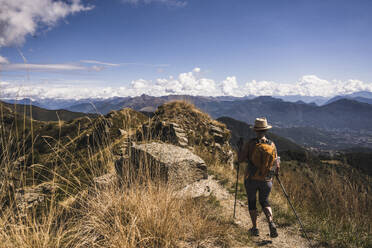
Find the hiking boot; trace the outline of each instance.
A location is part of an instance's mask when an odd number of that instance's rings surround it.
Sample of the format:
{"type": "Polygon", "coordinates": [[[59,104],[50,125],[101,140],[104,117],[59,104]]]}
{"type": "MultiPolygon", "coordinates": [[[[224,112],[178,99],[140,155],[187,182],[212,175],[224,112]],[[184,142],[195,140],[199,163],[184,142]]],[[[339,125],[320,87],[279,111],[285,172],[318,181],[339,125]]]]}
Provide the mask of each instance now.
{"type": "Polygon", "coordinates": [[[249,230],[251,235],[254,236],[259,236],[259,230],[256,228],[253,227],[249,230]]]}
{"type": "Polygon", "coordinates": [[[269,225],[270,233],[270,237],[273,238],[278,237],[277,229],[275,224],[274,222],[270,222],[269,225]]]}

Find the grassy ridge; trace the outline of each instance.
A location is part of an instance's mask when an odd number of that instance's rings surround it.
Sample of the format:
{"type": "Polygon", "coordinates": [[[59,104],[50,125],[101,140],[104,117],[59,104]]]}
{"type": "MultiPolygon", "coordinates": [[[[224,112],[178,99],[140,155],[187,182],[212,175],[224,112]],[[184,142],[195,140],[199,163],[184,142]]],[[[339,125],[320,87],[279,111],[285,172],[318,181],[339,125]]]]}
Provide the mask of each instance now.
{"type": "Polygon", "coordinates": [[[179,198],[172,189],[166,185],[141,178],[142,182],[132,182],[130,186],[124,181],[111,180],[105,187],[96,187],[95,178],[112,171],[116,157],[115,151],[120,142],[136,137],[129,135],[133,129],[147,119],[126,109],[94,120],[80,119],[69,122],[51,122],[47,123],[34,121],[11,111],[4,112],[0,136],[1,146],[0,220],[0,247],[136,247],[176,247],[189,246],[206,247],[211,245],[215,247],[231,247],[241,234],[239,229],[223,216],[221,207],[214,197],[188,198],[179,198]],[[19,197],[33,196],[31,191],[44,185],[50,185],[49,192],[40,191],[38,197],[39,203],[26,208],[19,205],[19,197]],[[32,154],[40,145],[45,145],[43,152],[39,149],[38,163],[33,162],[37,159],[32,154]],[[43,138],[37,141],[42,132],[43,138]],[[34,157],[34,161],[27,159],[29,157],[34,157]]]}

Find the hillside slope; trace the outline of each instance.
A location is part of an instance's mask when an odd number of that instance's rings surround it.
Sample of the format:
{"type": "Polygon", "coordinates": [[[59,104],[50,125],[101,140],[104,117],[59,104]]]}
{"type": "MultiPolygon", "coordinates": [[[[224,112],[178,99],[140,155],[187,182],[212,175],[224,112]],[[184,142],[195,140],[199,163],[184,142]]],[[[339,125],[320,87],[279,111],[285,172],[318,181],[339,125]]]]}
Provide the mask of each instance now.
{"type": "Polygon", "coordinates": [[[21,116],[25,115],[29,118],[31,118],[35,120],[44,121],[70,121],[77,118],[83,117],[87,117],[94,118],[98,116],[95,114],[89,114],[77,112],[73,112],[66,110],[60,109],[62,110],[49,110],[35,106],[31,105],[18,104],[13,104],[2,102],[0,100],[0,105],[8,108],[15,112],[16,112],[21,116]]]}
{"type": "Polygon", "coordinates": [[[223,116],[228,116],[241,121],[249,123],[253,123],[255,118],[259,116],[266,116],[275,127],[290,127],[307,126],[325,129],[358,130],[362,129],[372,131],[372,126],[368,123],[372,123],[372,105],[345,99],[340,100],[330,104],[318,107],[310,104],[301,104],[289,102],[285,102],[281,100],[270,97],[259,97],[252,100],[246,100],[237,102],[233,101],[229,102],[206,102],[198,106],[204,111],[208,113],[215,118],[223,116]]]}

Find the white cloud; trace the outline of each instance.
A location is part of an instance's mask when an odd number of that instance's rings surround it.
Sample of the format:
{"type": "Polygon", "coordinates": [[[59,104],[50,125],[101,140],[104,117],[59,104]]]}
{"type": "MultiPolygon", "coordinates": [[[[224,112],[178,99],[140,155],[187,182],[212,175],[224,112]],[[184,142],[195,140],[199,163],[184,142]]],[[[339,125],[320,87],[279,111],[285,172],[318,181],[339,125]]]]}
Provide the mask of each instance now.
{"type": "Polygon", "coordinates": [[[201,69],[197,67],[193,69],[194,74],[195,73],[199,73],[201,70],[201,69]]]}
{"type": "Polygon", "coordinates": [[[8,64],[0,65],[0,69],[4,71],[100,71],[105,68],[104,67],[95,65],[90,67],[88,67],[76,64],[36,64],[25,63],[21,64],[8,64]]]}
{"type": "Polygon", "coordinates": [[[122,0],[123,3],[127,3],[135,5],[142,4],[146,4],[157,3],[164,4],[170,6],[179,7],[183,7],[187,5],[187,1],[179,0],[122,0]]]}
{"type": "Polygon", "coordinates": [[[336,81],[338,80],[329,81],[318,77],[314,75],[305,75],[296,82],[292,83],[280,83],[269,81],[260,81],[258,82],[254,80],[246,83],[243,90],[246,95],[267,95],[280,96],[293,95],[312,96],[316,96],[331,97],[337,95],[342,95],[360,91],[368,91],[372,92],[372,84],[363,82],[358,80],[351,79],[346,81],[336,81]]]}
{"type": "Polygon", "coordinates": [[[72,0],[68,1],[56,0],[0,0],[0,47],[15,45],[20,45],[24,43],[27,35],[34,35],[40,27],[45,27],[49,28],[55,26],[59,20],[71,14],[92,9],[92,6],[84,6],[80,0],[72,0]]]}
{"type": "Polygon", "coordinates": [[[159,96],[162,95],[177,94],[200,95],[215,95],[213,96],[219,95],[219,91],[217,85],[213,79],[203,78],[199,77],[200,68],[195,68],[192,72],[182,73],[176,78],[171,77],[167,78],[159,78],[154,81],[149,81],[142,79],[132,81],[131,88],[128,89],[131,94],[134,95],[146,94],[159,96]]]}
{"type": "Polygon", "coordinates": [[[154,64],[132,63],[127,63],[117,64],[104,62],[93,60],[81,60],[80,63],[53,64],[46,64],[24,63],[15,63],[13,64],[8,62],[6,58],[0,56],[0,70],[5,71],[67,71],[94,71],[98,72],[103,70],[108,67],[127,66],[131,65],[138,66],[163,67],[170,66],[167,64],[154,64]],[[92,64],[91,66],[87,66],[82,64],[92,64]]]}
{"type": "Polygon", "coordinates": [[[79,62],[91,64],[95,64],[107,66],[112,66],[117,67],[115,66],[120,66],[120,64],[110,63],[104,62],[93,60],[82,60],[79,62]]]}
{"type": "Polygon", "coordinates": [[[123,93],[118,89],[113,90],[111,87],[88,87],[79,83],[80,82],[74,83],[57,84],[49,83],[25,84],[22,84],[7,82],[3,82],[0,86],[1,98],[14,99],[30,98],[35,100],[40,99],[52,98],[55,99],[70,99],[97,98],[108,98],[113,96],[117,93],[123,93]]]}
{"type": "Polygon", "coordinates": [[[233,77],[227,77],[222,83],[222,90],[223,94],[228,96],[235,95],[233,96],[240,95],[237,91],[239,87],[235,76],[231,76],[233,77]]]}
{"type": "MultiPolygon", "coordinates": [[[[191,72],[181,73],[176,77],[159,78],[154,80],[138,79],[119,87],[101,87],[96,85],[107,85],[106,82],[96,82],[93,86],[90,81],[84,82],[78,81],[62,83],[25,83],[9,82],[0,82],[0,98],[30,98],[34,99],[43,98],[66,99],[103,98],[108,98],[118,96],[137,96],[143,94],[158,96],[174,94],[179,94],[209,96],[220,96],[224,95],[235,96],[254,95],[258,96],[263,95],[282,96],[291,95],[318,96],[331,97],[337,95],[348,94],[359,91],[368,91],[372,92],[372,84],[363,82],[358,80],[336,81],[337,80],[330,81],[311,75],[304,76],[295,82],[291,83],[279,83],[271,81],[252,81],[245,84],[239,84],[237,78],[234,76],[227,77],[220,82],[202,76],[204,72],[199,68],[195,68],[191,72]]],[[[72,69],[66,65],[60,65],[59,69],[66,68],[72,69]]],[[[78,70],[80,65],[75,65],[78,70]]]]}
{"type": "Polygon", "coordinates": [[[7,64],[10,62],[7,60],[8,59],[0,55],[0,65],[3,64],[7,64]]]}
{"type": "MultiPolygon", "coordinates": [[[[99,65],[116,67],[119,66],[133,66],[158,67],[161,69],[160,67],[168,67],[171,65],[167,64],[150,64],[134,62],[116,63],[111,63],[94,60],[82,60],[79,62],[89,64],[94,64],[99,65]]],[[[196,69],[198,69],[197,67],[196,69]]]]}

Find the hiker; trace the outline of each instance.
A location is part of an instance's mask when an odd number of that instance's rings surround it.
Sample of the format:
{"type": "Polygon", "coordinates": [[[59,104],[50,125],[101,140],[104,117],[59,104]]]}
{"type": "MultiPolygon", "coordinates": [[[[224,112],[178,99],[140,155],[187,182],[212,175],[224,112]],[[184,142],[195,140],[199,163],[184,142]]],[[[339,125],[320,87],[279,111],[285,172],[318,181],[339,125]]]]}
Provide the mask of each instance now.
{"type": "Polygon", "coordinates": [[[259,202],[265,214],[269,224],[270,236],[274,238],[278,236],[276,226],[273,221],[273,214],[268,199],[272,187],[274,174],[279,172],[280,162],[277,155],[277,151],[274,142],[265,137],[267,130],[273,127],[268,124],[266,118],[262,117],[263,118],[256,118],[255,123],[253,128],[257,137],[250,140],[240,149],[238,156],[238,162],[247,162],[248,164],[245,171],[244,179],[244,183],[246,190],[248,200],[249,212],[253,226],[250,230],[251,234],[255,236],[259,236],[259,231],[257,227],[257,220],[258,214],[256,204],[256,193],[259,192],[259,202]]]}

